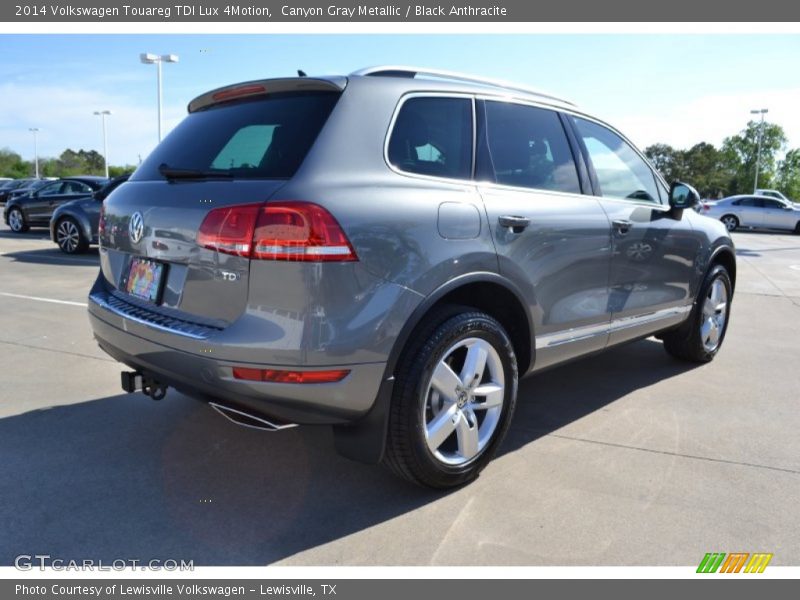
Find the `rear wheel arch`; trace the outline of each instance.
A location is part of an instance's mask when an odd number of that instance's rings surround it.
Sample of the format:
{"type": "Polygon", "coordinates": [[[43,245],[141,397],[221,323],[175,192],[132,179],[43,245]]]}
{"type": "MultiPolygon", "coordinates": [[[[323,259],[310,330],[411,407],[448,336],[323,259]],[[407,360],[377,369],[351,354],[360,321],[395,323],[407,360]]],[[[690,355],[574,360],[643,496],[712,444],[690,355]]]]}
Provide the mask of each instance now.
{"type": "Polygon", "coordinates": [[[514,348],[519,366],[520,376],[524,375],[532,365],[534,357],[533,326],[521,292],[515,285],[501,276],[494,273],[477,273],[458,277],[448,282],[429,295],[414,312],[399,336],[396,342],[387,365],[387,376],[391,376],[402,353],[415,332],[424,324],[428,316],[448,305],[458,306],[479,310],[495,318],[507,332],[514,348]]]}

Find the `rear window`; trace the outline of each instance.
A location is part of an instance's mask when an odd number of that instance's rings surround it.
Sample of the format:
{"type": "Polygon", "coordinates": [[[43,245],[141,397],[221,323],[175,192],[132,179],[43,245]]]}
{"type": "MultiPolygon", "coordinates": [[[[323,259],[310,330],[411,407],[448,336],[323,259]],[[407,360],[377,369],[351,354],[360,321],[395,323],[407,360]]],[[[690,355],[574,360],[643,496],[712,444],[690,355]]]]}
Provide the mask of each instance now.
{"type": "Polygon", "coordinates": [[[158,166],[165,164],[172,168],[203,171],[223,170],[240,179],[288,179],[294,175],[314,142],[340,96],[339,92],[299,93],[280,94],[218,105],[190,114],[170,133],[137,170],[136,179],[163,179],[158,166]]]}

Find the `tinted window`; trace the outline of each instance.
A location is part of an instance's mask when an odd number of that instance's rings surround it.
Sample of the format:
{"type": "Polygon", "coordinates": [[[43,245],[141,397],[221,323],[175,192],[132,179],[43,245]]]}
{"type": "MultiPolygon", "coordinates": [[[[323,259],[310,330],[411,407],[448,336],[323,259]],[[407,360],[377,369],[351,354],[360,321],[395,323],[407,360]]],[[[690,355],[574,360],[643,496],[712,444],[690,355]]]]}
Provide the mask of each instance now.
{"type": "Polygon", "coordinates": [[[486,101],[487,135],[492,172],[497,183],[505,185],[573,193],[581,192],[575,163],[561,121],[555,112],[530,106],[502,102],[486,101]]]}
{"type": "Polygon", "coordinates": [[[57,195],[63,193],[63,189],[64,185],[62,182],[58,182],[42,186],[38,191],[39,196],[44,196],[57,195]]]}
{"type": "Polygon", "coordinates": [[[188,115],[151,154],[137,172],[136,179],[163,179],[157,168],[163,163],[173,168],[205,171],[217,169],[228,170],[235,178],[268,178],[287,179],[292,177],[304,159],[337,101],[340,93],[290,93],[221,104],[188,115]]]}
{"type": "Polygon", "coordinates": [[[602,196],[627,199],[658,202],[659,196],[653,172],[643,158],[618,135],[607,128],[593,122],[578,118],[573,118],[584,143],[597,176],[602,196]]]}
{"type": "Polygon", "coordinates": [[[777,200],[767,200],[763,200],[763,204],[765,208],[774,209],[782,209],[786,206],[784,203],[777,200]]]}
{"type": "Polygon", "coordinates": [[[92,188],[88,185],[84,183],[75,181],[69,181],[64,183],[61,193],[68,194],[89,194],[92,192],[92,188]]]}
{"type": "Polygon", "coordinates": [[[472,130],[472,100],[464,98],[417,97],[409,99],[403,103],[394,125],[389,142],[388,157],[390,163],[403,171],[441,177],[467,179],[471,178],[473,137],[472,130]]]}
{"type": "Polygon", "coordinates": [[[737,206],[754,207],[763,207],[763,202],[761,199],[753,198],[747,197],[749,198],[743,198],[732,203],[737,206]]]}

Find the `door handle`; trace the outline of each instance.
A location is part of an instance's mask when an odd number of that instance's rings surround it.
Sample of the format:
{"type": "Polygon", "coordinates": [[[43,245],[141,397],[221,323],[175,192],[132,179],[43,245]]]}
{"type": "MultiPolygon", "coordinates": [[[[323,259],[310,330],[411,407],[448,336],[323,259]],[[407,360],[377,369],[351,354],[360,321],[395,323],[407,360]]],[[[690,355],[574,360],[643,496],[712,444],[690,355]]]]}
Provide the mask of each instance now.
{"type": "Polygon", "coordinates": [[[530,223],[530,218],[519,216],[509,216],[507,215],[498,217],[498,222],[500,226],[510,228],[515,233],[521,233],[530,223]]]}
{"type": "Polygon", "coordinates": [[[632,226],[632,222],[628,220],[615,220],[611,223],[619,235],[626,235],[630,230],[632,226]]]}

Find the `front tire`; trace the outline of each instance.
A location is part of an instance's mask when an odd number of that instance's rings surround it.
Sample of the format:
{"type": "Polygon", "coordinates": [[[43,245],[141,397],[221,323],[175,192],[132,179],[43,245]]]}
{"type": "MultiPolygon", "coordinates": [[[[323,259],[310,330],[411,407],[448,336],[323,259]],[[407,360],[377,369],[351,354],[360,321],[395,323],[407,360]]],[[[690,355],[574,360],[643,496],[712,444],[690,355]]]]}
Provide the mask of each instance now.
{"type": "Polygon", "coordinates": [[[714,265],[705,277],[696,302],[689,319],[677,329],[663,335],[664,349],[674,357],[691,362],[703,363],[710,362],[717,354],[723,342],[728,327],[732,295],[732,284],[727,270],[721,265],[714,265]]]}
{"type": "Polygon", "coordinates": [[[61,251],[67,254],[79,254],[85,252],[88,248],[89,244],[78,223],[70,217],[64,217],[59,220],[56,225],[55,232],[56,241],[61,251]]]}
{"type": "Polygon", "coordinates": [[[447,307],[429,317],[406,348],[399,362],[390,413],[385,463],[395,474],[417,484],[441,489],[454,487],[475,479],[493,457],[506,434],[515,408],[517,391],[517,362],[510,339],[501,324],[485,313],[466,308],[461,312],[455,307],[447,307]]]}
{"type": "Polygon", "coordinates": [[[8,224],[12,232],[17,233],[23,233],[28,231],[29,227],[21,210],[15,207],[10,210],[8,214],[8,224]]]}

